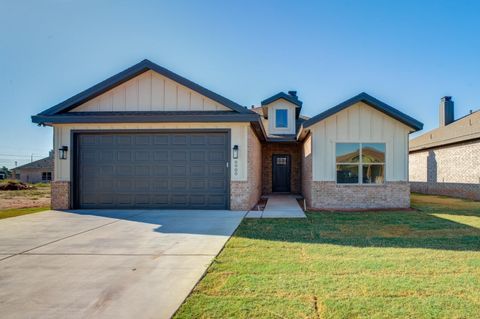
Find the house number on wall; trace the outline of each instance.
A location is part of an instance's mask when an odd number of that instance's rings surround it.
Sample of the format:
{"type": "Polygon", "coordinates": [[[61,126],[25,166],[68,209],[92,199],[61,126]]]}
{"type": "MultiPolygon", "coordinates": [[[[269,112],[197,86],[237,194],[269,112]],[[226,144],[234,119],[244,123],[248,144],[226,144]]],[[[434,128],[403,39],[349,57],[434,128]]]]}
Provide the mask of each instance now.
{"type": "Polygon", "coordinates": [[[234,160],[234,175],[237,176],[238,176],[238,160],[234,160]]]}

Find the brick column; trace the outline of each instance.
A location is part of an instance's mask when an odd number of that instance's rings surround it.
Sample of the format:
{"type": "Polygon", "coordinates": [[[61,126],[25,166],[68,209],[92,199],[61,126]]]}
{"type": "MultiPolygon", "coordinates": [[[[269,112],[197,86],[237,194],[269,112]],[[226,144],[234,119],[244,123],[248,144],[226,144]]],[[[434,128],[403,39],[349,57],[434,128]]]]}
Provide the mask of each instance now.
{"type": "Polygon", "coordinates": [[[65,209],[71,209],[70,202],[70,181],[51,181],[51,205],[52,209],[56,209],[60,210],[65,209]]]}

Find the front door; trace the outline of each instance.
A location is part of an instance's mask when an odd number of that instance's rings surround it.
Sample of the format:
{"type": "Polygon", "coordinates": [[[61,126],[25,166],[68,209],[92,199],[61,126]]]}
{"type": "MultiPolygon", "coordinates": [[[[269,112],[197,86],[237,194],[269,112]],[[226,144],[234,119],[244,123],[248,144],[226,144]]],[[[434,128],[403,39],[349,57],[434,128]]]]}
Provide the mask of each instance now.
{"type": "Polygon", "coordinates": [[[273,155],[272,158],[273,163],[272,166],[272,192],[290,192],[290,155],[273,155]]]}

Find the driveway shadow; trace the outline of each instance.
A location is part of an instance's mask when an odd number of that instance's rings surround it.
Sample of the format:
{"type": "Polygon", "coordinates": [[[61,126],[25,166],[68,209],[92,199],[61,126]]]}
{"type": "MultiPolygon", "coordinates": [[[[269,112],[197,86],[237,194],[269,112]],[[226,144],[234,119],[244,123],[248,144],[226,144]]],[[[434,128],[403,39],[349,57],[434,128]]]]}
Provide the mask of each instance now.
{"type": "Polygon", "coordinates": [[[173,234],[171,233],[224,236],[230,236],[240,223],[246,212],[205,210],[135,210],[107,209],[86,209],[84,210],[69,210],[63,212],[74,214],[88,216],[95,216],[146,224],[156,226],[153,230],[160,233],[173,234]]]}

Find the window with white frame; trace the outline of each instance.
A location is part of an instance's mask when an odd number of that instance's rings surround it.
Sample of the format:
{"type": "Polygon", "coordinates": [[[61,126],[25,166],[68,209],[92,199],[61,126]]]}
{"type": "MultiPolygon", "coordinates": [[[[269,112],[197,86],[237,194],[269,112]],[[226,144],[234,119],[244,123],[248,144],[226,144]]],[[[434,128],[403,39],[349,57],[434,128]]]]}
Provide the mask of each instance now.
{"type": "Polygon", "coordinates": [[[336,143],[336,180],[338,184],[383,184],[385,180],[385,152],[386,148],[385,143],[336,143]]]}
{"type": "Polygon", "coordinates": [[[287,128],[288,126],[288,110],[286,109],[277,109],[275,112],[275,127],[278,128],[287,128]]]}

